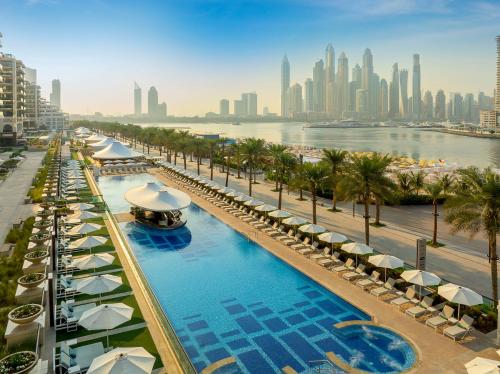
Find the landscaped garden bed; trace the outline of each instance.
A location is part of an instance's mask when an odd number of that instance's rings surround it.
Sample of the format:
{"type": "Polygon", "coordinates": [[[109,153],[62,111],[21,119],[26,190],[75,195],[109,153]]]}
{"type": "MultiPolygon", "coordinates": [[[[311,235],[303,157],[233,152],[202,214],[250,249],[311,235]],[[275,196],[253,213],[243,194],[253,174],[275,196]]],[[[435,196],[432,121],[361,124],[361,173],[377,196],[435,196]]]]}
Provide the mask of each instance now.
{"type": "Polygon", "coordinates": [[[40,316],[43,311],[43,306],[38,304],[26,304],[15,308],[9,312],[8,317],[11,322],[18,324],[25,324],[29,323],[33,321],[40,316]]]}
{"type": "Polygon", "coordinates": [[[25,288],[34,288],[41,284],[45,281],[46,277],[46,274],[42,273],[30,273],[18,278],[17,283],[21,286],[25,288]]]}
{"type": "Polygon", "coordinates": [[[38,359],[38,355],[34,352],[30,351],[21,351],[9,355],[0,360],[0,374],[20,374],[29,372],[36,364],[38,359]]]}
{"type": "Polygon", "coordinates": [[[24,259],[25,257],[25,260],[29,261],[35,264],[43,261],[49,255],[48,250],[35,250],[25,254],[24,259]]]}

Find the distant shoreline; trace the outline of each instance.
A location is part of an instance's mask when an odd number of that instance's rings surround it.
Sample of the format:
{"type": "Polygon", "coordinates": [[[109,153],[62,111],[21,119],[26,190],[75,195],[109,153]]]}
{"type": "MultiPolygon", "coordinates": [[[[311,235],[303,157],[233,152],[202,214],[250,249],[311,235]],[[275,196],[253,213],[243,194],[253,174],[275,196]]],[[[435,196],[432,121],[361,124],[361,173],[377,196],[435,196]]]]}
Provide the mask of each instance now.
{"type": "Polygon", "coordinates": [[[427,129],[423,129],[421,130],[428,131],[432,131],[445,133],[450,134],[465,136],[472,137],[481,138],[496,139],[500,139],[500,133],[495,133],[491,134],[487,133],[479,133],[470,131],[458,130],[442,128],[431,128],[427,129]]]}

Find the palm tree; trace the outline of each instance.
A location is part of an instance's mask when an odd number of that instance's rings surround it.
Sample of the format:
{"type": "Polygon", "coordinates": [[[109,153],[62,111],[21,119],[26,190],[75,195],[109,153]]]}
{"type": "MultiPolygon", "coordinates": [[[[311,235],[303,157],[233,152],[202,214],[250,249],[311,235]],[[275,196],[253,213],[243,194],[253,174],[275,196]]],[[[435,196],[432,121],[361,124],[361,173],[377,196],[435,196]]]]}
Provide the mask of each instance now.
{"type": "Polygon", "coordinates": [[[222,146],[220,148],[220,152],[222,168],[222,171],[224,174],[225,170],[225,160],[226,146],[229,140],[229,138],[225,137],[221,137],[218,139],[218,143],[222,146]]]}
{"type": "Polygon", "coordinates": [[[338,211],[336,206],[337,200],[337,188],[341,175],[341,173],[346,163],[348,155],[348,151],[333,149],[323,149],[323,155],[322,159],[330,168],[330,176],[332,188],[332,211],[334,212],[338,211]]]}
{"type": "Polygon", "coordinates": [[[217,140],[209,139],[208,141],[207,139],[207,144],[209,151],[209,155],[210,173],[210,179],[213,180],[214,157],[215,150],[217,146],[217,140]]]}
{"type": "Polygon", "coordinates": [[[256,173],[256,169],[260,166],[265,156],[266,152],[265,141],[262,139],[246,138],[242,144],[242,154],[244,161],[246,161],[247,166],[249,169],[249,195],[252,196],[252,174],[256,173]]]}
{"type": "Polygon", "coordinates": [[[398,172],[396,176],[397,176],[398,184],[403,197],[406,198],[410,195],[413,190],[413,187],[411,179],[409,173],[398,172]]]}
{"type": "Polygon", "coordinates": [[[392,182],[385,172],[391,161],[391,157],[388,155],[383,156],[377,153],[370,156],[366,155],[353,157],[345,176],[340,183],[340,188],[341,192],[347,199],[352,200],[360,199],[364,206],[365,236],[365,243],[369,246],[369,223],[370,215],[369,207],[372,197],[385,186],[389,186],[392,182]]]}
{"type": "Polygon", "coordinates": [[[442,184],[438,181],[424,186],[425,190],[432,200],[433,210],[433,232],[432,245],[436,248],[438,245],[437,238],[438,216],[439,216],[438,209],[438,201],[442,196],[444,188],[442,184]]]}
{"type": "Polygon", "coordinates": [[[192,148],[196,156],[197,170],[197,175],[200,175],[200,167],[202,154],[205,144],[205,140],[201,138],[193,138],[192,141],[192,148]]]}
{"type": "Polygon", "coordinates": [[[445,204],[446,214],[445,221],[453,225],[453,231],[468,231],[473,236],[480,231],[486,232],[488,239],[488,255],[491,271],[492,286],[494,305],[498,305],[497,250],[497,236],[500,231],[500,176],[490,168],[482,170],[474,167],[469,168],[458,171],[459,182],[455,189],[454,194],[448,198],[445,204]]]}
{"type": "Polygon", "coordinates": [[[268,147],[268,151],[271,163],[273,168],[275,180],[275,191],[278,191],[278,183],[279,185],[278,175],[279,161],[282,155],[287,151],[288,147],[284,145],[280,144],[269,144],[268,147]]]}
{"type": "Polygon", "coordinates": [[[442,190],[444,197],[448,197],[447,196],[450,191],[454,187],[455,179],[453,175],[447,174],[443,174],[443,175],[439,177],[439,183],[441,184],[443,191],[442,190]]]}
{"type": "Polygon", "coordinates": [[[236,143],[231,144],[231,153],[235,156],[236,160],[237,172],[237,179],[241,179],[241,174],[240,176],[241,168],[241,149],[242,147],[240,143],[238,142],[234,142],[236,143]]]}
{"type": "Polygon", "coordinates": [[[303,173],[304,179],[308,185],[309,192],[311,193],[312,203],[312,220],[315,225],[317,222],[316,201],[317,203],[317,190],[322,189],[329,176],[329,171],[323,164],[319,163],[314,163],[306,162],[303,166],[303,173]]]}
{"type": "Polygon", "coordinates": [[[225,187],[229,187],[228,186],[230,171],[231,156],[232,148],[230,147],[228,147],[226,154],[226,165],[227,167],[226,172],[225,187]]]}
{"type": "Polygon", "coordinates": [[[410,178],[411,184],[416,195],[418,196],[420,190],[424,187],[425,183],[425,178],[426,174],[423,171],[419,170],[416,172],[410,172],[410,178]]]}
{"type": "Polygon", "coordinates": [[[280,156],[277,161],[277,172],[276,177],[278,181],[278,209],[282,209],[282,202],[283,184],[286,176],[289,181],[291,175],[297,164],[297,159],[292,153],[288,152],[283,152],[280,156]]]}

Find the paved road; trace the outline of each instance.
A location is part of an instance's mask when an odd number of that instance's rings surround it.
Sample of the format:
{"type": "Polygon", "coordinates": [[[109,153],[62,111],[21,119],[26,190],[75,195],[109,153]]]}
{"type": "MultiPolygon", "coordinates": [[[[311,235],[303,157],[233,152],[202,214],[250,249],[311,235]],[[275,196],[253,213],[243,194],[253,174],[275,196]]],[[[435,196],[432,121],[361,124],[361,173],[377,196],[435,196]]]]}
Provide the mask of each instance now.
{"type": "Polygon", "coordinates": [[[27,157],[19,166],[4,182],[0,184],[0,243],[4,243],[6,235],[14,223],[26,218],[30,216],[33,212],[33,205],[24,205],[24,200],[37,170],[40,166],[46,152],[24,152],[24,155],[27,157]]]}

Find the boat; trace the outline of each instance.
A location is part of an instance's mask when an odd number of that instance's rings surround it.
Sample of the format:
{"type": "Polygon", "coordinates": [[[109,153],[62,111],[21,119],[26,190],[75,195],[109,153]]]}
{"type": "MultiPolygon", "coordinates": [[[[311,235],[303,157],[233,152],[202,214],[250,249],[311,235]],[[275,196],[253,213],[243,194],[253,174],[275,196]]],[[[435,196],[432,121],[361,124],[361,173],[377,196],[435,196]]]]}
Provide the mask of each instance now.
{"type": "Polygon", "coordinates": [[[233,121],[232,125],[238,126],[242,124],[239,122],[234,122],[233,121]]]}
{"type": "Polygon", "coordinates": [[[309,123],[304,125],[303,128],[359,128],[374,127],[378,127],[382,125],[378,122],[367,122],[352,120],[338,120],[340,121],[327,122],[309,123]]]}

